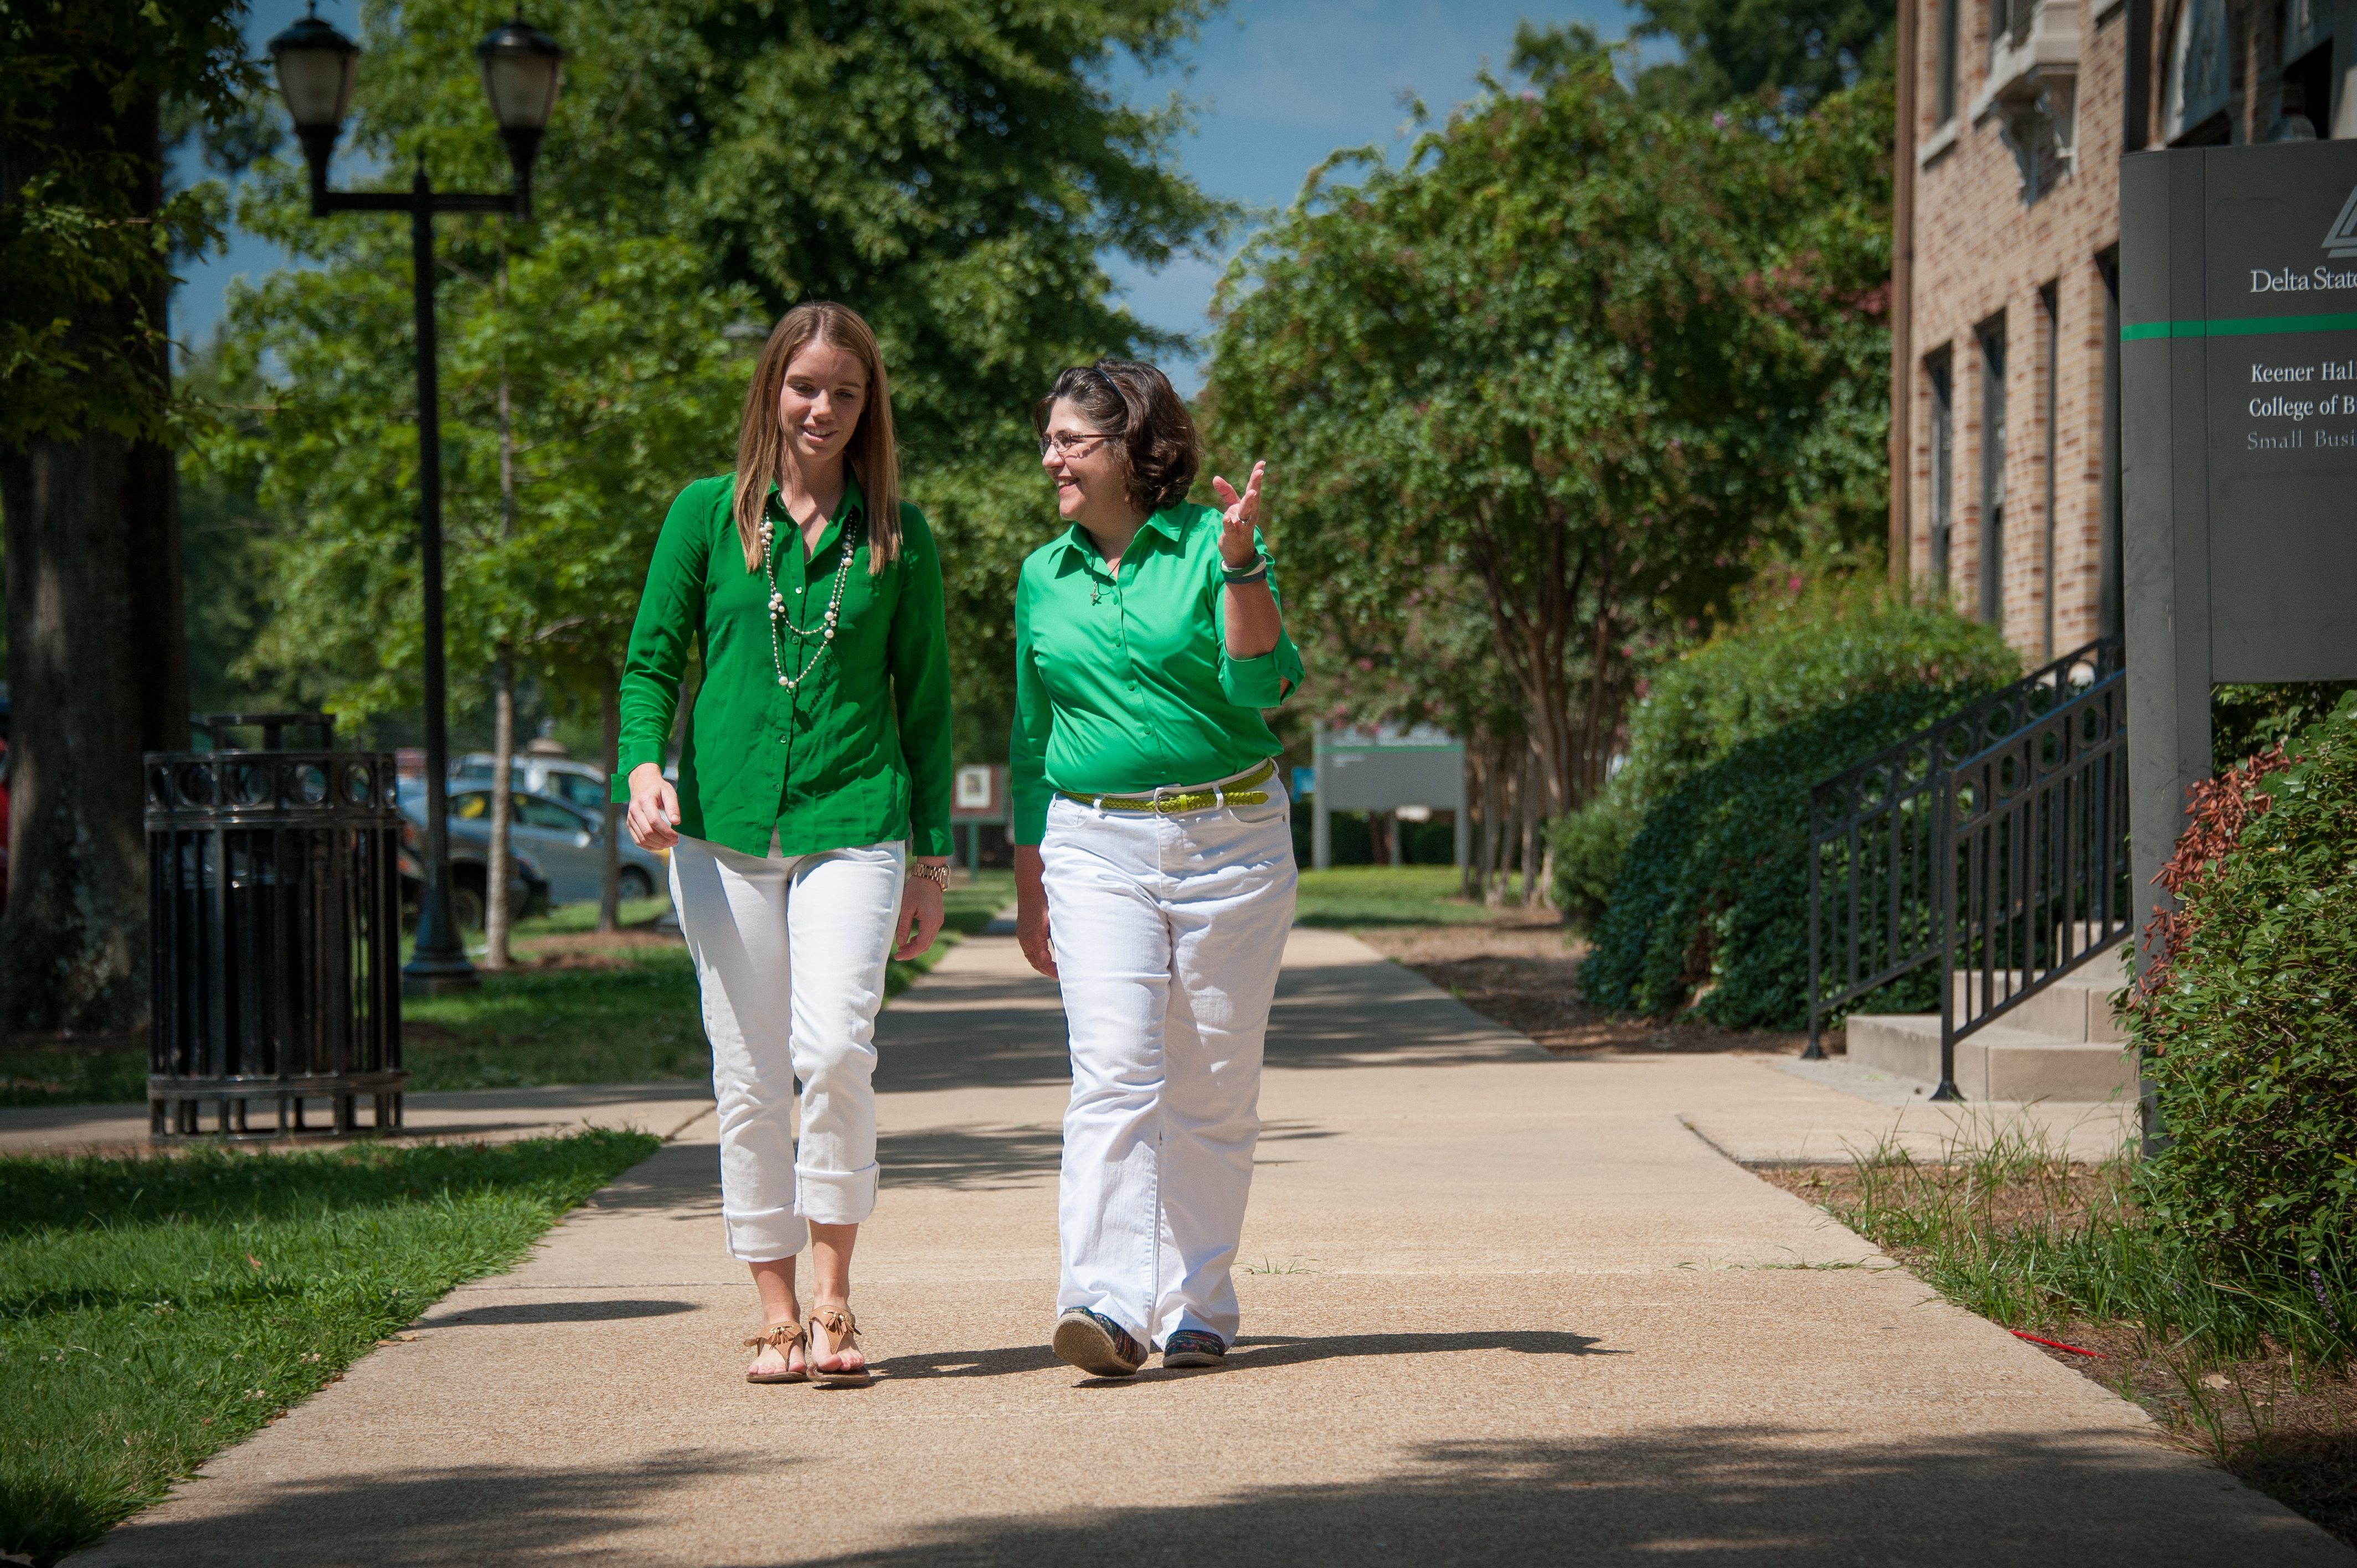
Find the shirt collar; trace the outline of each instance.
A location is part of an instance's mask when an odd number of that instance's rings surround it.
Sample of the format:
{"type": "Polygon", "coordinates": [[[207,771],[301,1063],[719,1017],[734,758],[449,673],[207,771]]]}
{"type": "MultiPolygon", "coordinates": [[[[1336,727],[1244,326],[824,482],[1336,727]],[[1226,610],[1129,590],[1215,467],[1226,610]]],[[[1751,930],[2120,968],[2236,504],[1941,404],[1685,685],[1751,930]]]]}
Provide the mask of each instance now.
{"type": "MultiPolygon", "coordinates": [[[[1157,510],[1145,519],[1140,529],[1141,533],[1152,530],[1173,544],[1183,542],[1185,521],[1182,510],[1186,503],[1182,502],[1157,510]]],[[[1083,564],[1093,564],[1101,559],[1094,539],[1083,526],[1076,522],[1069,525],[1065,537],[1067,551],[1076,553],[1083,564]]]]}
{"type": "MultiPolygon", "coordinates": [[[[809,556],[809,564],[814,564],[834,546],[845,523],[855,512],[865,518],[864,498],[856,476],[846,472],[845,491],[809,556]]],[[[765,504],[778,521],[787,521],[778,484],[771,482],[765,504]]]]}

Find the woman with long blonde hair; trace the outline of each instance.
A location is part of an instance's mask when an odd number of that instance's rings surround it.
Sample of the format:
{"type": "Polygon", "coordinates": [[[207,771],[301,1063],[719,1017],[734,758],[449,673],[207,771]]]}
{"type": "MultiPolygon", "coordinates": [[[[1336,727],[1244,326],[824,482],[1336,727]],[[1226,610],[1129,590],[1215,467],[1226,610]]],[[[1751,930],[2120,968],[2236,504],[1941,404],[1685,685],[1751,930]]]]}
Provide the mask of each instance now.
{"type": "Polygon", "coordinates": [[[764,1312],[748,1381],[863,1383],[870,1379],[848,1299],[853,1247],[877,1192],[873,1035],[890,957],[920,954],[939,932],[948,876],[951,717],[940,560],[922,513],[900,499],[888,377],[868,324],[845,306],[814,302],[789,310],[766,342],[745,402],[735,472],[690,483],[671,508],[657,543],[620,678],[620,767],[631,837],[648,850],[671,849],[671,894],[696,966],[714,1064],[726,1248],[748,1265],[764,1312]],[[700,643],[704,673],[682,740],[676,789],[662,770],[691,642],[700,643]],[[797,1291],[796,1258],[809,1242],[814,1286],[807,1315],[797,1291]],[[792,1132],[795,1079],[801,1079],[799,1144],[792,1132]]]}

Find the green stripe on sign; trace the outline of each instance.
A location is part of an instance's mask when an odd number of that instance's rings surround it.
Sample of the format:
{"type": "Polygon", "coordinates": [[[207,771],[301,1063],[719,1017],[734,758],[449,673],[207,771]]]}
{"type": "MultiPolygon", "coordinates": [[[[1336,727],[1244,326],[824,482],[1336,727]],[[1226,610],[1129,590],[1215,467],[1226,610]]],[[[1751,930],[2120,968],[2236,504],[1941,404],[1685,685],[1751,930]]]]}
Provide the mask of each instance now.
{"type": "Polygon", "coordinates": [[[2122,341],[2172,338],[2202,338],[2357,329],[2357,312],[2293,317],[2229,318],[2207,321],[2155,322],[2123,326],[2122,341]]]}

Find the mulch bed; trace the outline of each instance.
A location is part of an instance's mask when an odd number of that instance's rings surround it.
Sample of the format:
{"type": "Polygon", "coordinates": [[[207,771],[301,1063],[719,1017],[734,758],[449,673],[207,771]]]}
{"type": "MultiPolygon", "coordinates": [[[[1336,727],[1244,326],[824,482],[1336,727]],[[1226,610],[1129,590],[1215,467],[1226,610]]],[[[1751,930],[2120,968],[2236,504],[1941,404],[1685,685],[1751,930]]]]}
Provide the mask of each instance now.
{"type": "MultiPolygon", "coordinates": [[[[1372,929],[1358,932],[1361,939],[1448,993],[1483,1016],[1524,1034],[1554,1053],[1727,1053],[1792,1057],[1805,1048],[1805,1033],[1726,1030],[1706,1023],[1625,1017],[1596,1009],[1578,997],[1576,982],[1586,944],[1566,944],[1563,927],[1519,922],[1491,927],[1372,929]]],[[[1842,1047],[1838,1034],[1827,1036],[1827,1049],[1838,1055],[1842,1047]]]]}

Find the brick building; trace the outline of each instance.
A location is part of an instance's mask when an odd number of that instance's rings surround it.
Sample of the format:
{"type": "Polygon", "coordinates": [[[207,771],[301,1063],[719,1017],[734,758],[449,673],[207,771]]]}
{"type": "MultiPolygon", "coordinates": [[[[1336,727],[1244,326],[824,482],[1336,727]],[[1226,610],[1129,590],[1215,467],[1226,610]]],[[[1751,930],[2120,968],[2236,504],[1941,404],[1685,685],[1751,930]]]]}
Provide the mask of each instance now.
{"type": "Polygon", "coordinates": [[[1911,475],[1903,501],[1909,573],[1943,587],[1960,608],[1993,622],[2028,656],[2052,655],[2119,628],[2117,350],[2118,159],[2139,148],[2263,141],[2309,134],[2357,136],[2357,0],[1901,0],[1915,5],[1912,279],[1905,388],[1911,475]]]}

